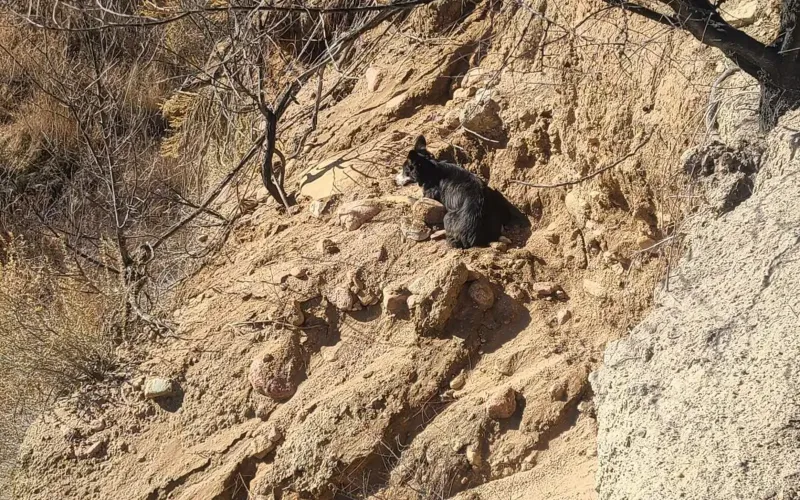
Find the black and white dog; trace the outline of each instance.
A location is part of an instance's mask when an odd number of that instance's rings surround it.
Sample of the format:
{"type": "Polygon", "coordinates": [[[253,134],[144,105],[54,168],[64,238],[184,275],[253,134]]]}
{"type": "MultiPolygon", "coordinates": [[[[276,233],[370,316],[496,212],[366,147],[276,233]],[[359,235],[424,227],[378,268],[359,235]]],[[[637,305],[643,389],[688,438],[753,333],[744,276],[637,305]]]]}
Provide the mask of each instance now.
{"type": "Polygon", "coordinates": [[[428,150],[424,136],[420,135],[416,140],[414,148],[410,151],[401,171],[395,178],[397,184],[401,186],[414,182],[423,187],[423,196],[442,202],[447,212],[444,218],[444,227],[448,243],[454,248],[470,248],[474,246],[484,246],[499,239],[503,226],[518,225],[529,227],[530,221],[501,194],[488,186],[482,179],[459,166],[435,159],[428,150]]]}

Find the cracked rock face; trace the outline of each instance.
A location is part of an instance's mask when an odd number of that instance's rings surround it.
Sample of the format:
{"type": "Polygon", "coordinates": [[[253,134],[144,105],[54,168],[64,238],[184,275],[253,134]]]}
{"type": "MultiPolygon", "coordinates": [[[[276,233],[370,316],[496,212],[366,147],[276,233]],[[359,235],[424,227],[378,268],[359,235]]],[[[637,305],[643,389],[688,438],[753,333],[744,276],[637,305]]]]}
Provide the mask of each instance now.
{"type": "MultiPolygon", "coordinates": [[[[733,211],[697,230],[680,265],[671,274],[669,291],[661,291],[657,297],[658,308],[626,338],[608,345],[602,368],[592,376],[598,419],[598,491],[602,500],[644,498],[724,499],[741,498],[795,498],[800,488],[800,450],[797,446],[800,404],[796,394],[800,385],[800,339],[796,334],[799,308],[796,297],[800,282],[800,214],[795,205],[800,196],[800,178],[796,161],[792,173],[784,159],[790,149],[776,146],[774,141],[787,140],[776,133],[770,138],[773,155],[764,165],[782,173],[766,180],[752,196],[733,211]]],[[[793,128],[800,122],[796,113],[793,128]]]]}

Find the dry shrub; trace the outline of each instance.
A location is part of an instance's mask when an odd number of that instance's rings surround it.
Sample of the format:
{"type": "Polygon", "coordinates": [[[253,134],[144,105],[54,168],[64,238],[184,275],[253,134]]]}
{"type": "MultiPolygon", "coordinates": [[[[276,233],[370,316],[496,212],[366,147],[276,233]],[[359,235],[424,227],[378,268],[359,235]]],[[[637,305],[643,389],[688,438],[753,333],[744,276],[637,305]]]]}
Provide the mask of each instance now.
{"type": "Polygon", "coordinates": [[[48,402],[81,381],[102,378],[113,364],[113,347],[107,326],[113,298],[98,293],[79,279],[54,276],[48,262],[22,261],[13,251],[6,264],[0,267],[0,478],[5,477],[13,465],[18,445],[29,422],[48,402]]]}

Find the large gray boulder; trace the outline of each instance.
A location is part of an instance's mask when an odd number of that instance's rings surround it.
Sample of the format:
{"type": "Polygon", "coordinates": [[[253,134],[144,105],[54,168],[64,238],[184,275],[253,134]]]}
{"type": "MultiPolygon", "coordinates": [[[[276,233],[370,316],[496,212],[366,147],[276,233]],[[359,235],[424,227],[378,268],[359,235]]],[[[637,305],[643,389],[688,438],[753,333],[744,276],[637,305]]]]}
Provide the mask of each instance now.
{"type": "Polygon", "coordinates": [[[668,289],[657,292],[656,309],[626,338],[608,345],[602,369],[592,375],[598,417],[598,490],[601,499],[784,500],[800,498],[800,258],[800,154],[796,154],[800,141],[800,116],[788,117],[769,137],[766,163],[758,177],[755,193],[733,211],[694,230],[681,263],[670,273],[668,289]]]}

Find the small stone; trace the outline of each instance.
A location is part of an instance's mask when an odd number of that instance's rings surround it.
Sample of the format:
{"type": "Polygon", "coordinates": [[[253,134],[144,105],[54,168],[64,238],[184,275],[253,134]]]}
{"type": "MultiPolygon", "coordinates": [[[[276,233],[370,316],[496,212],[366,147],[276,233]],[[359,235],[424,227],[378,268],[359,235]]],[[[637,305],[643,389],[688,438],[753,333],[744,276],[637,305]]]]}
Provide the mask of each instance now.
{"type": "Polygon", "coordinates": [[[566,399],[567,393],[567,388],[563,382],[557,382],[550,387],[549,392],[552,401],[562,401],[566,399]]]}
{"type": "Polygon", "coordinates": [[[294,326],[297,327],[301,326],[305,321],[305,316],[302,310],[301,304],[297,301],[293,299],[292,305],[289,309],[287,316],[287,321],[294,326]]]}
{"type": "Polygon", "coordinates": [[[589,217],[590,207],[589,203],[580,197],[576,189],[574,189],[566,195],[564,202],[567,210],[573,219],[580,228],[584,228],[589,217]]]}
{"type": "Polygon", "coordinates": [[[382,211],[382,205],[376,200],[358,200],[353,202],[343,204],[336,212],[338,223],[344,227],[348,231],[353,231],[359,229],[365,223],[369,221],[382,211]]]}
{"type": "Polygon", "coordinates": [[[328,206],[330,199],[319,199],[312,202],[309,206],[309,211],[314,218],[320,219],[328,206]]]}
{"type": "Polygon", "coordinates": [[[474,87],[487,81],[492,77],[492,71],[477,67],[469,70],[466,73],[463,77],[460,84],[462,88],[474,87]]]}
{"type": "Polygon", "coordinates": [[[478,280],[471,283],[468,289],[468,293],[471,299],[480,310],[485,311],[489,309],[494,305],[495,297],[493,290],[487,280],[483,279],[484,280],[478,280]]]}
{"type": "Polygon", "coordinates": [[[201,234],[203,235],[199,235],[197,239],[199,243],[204,243],[208,241],[208,235],[206,234],[201,234]]]}
{"type": "Polygon", "coordinates": [[[482,458],[479,452],[475,447],[470,445],[466,448],[465,455],[467,460],[473,468],[479,468],[482,462],[482,458]]]}
{"type": "Polygon", "coordinates": [[[563,325],[572,318],[572,314],[571,310],[567,309],[561,309],[563,310],[559,310],[556,314],[556,318],[559,325],[563,325]]]}
{"type": "Polygon", "coordinates": [[[739,4],[729,8],[727,6],[722,12],[724,18],[735,28],[741,28],[749,26],[756,22],[758,18],[760,7],[760,2],[757,0],[746,0],[739,2],[739,4]]]}
{"type": "Polygon", "coordinates": [[[481,279],[483,276],[480,272],[473,269],[468,269],[467,282],[470,282],[481,279]]]}
{"type": "Polygon", "coordinates": [[[104,419],[100,418],[96,419],[89,423],[89,430],[93,433],[99,432],[105,429],[106,427],[106,423],[104,419]]]}
{"type": "Polygon", "coordinates": [[[508,245],[510,245],[512,242],[508,237],[504,236],[500,236],[498,239],[498,241],[504,243],[508,245]]]}
{"type": "Polygon", "coordinates": [[[409,100],[408,97],[408,92],[404,92],[388,100],[384,105],[384,113],[390,116],[396,114],[406,106],[409,100]]]}
{"type": "Polygon", "coordinates": [[[507,285],[505,291],[508,296],[515,300],[522,302],[526,302],[529,298],[527,292],[515,283],[510,283],[512,284],[507,285]]]}
{"type": "Polygon", "coordinates": [[[366,69],[365,76],[367,88],[370,92],[375,92],[378,90],[381,83],[383,79],[383,70],[373,66],[366,69]]]}
{"type": "Polygon", "coordinates": [[[381,245],[375,252],[375,260],[379,262],[385,262],[388,256],[387,248],[386,250],[385,246],[381,245]]]}
{"type": "Polygon", "coordinates": [[[335,288],[330,293],[326,295],[327,300],[337,308],[342,311],[355,311],[361,309],[361,304],[357,299],[348,286],[343,285],[335,288]]]}
{"type": "Polygon", "coordinates": [[[449,384],[449,387],[454,390],[459,390],[463,388],[466,382],[466,373],[462,372],[452,379],[449,384]]]}
{"type": "Polygon", "coordinates": [[[324,238],[318,242],[318,250],[324,255],[331,255],[335,254],[339,252],[339,248],[332,240],[327,238],[324,238]]]}
{"type": "Polygon", "coordinates": [[[268,343],[252,360],[248,374],[248,378],[253,389],[258,393],[278,401],[287,400],[293,396],[297,388],[296,383],[302,368],[300,348],[296,338],[288,336],[276,339],[268,343]]]}
{"type": "Polygon", "coordinates": [[[388,314],[394,316],[401,313],[407,309],[407,300],[408,294],[398,287],[389,286],[383,289],[383,311],[388,314]]]}
{"type": "Polygon", "coordinates": [[[94,442],[80,447],[75,450],[75,455],[77,459],[98,458],[104,455],[106,450],[106,439],[99,439],[94,442]]]}
{"type": "Polygon", "coordinates": [[[269,429],[266,435],[256,435],[251,444],[250,455],[256,458],[261,459],[270,453],[275,449],[282,439],[282,433],[274,427],[269,429]]]}
{"type": "Polygon", "coordinates": [[[321,347],[320,352],[321,357],[327,362],[333,362],[338,360],[339,344],[332,346],[325,346],[321,347]]]}
{"type": "Polygon", "coordinates": [[[148,399],[152,399],[174,395],[175,391],[172,381],[168,379],[159,377],[155,377],[147,380],[144,386],[144,397],[148,399]]]}
{"type": "Polygon", "coordinates": [[[362,377],[365,379],[367,379],[371,378],[374,374],[375,373],[371,370],[368,370],[362,373],[362,377]]]}
{"type": "Polygon", "coordinates": [[[536,282],[531,285],[532,292],[536,294],[538,298],[542,298],[555,296],[560,289],[561,291],[561,286],[554,282],[546,281],[548,282],[536,282]]]}
{"type": "Polygon", "coordinates": [[[583,288],[586,293],[596,298],[601,298],[601,299],[606,297],[606,291],[602,284],[592,280],[584,279],[583,282],[583,288]]]}
{"type": "Polygon", "coordinates": [[[504,125],[500,115],[500,107],[498,103],[491,99],[485,99],[483,100],[474,100],[466,103],[461,111],[460,118],[461,124],[467,129],[473,132],[489,137],[502,137],[504,125]]]}
{"type": "Polygon", "coordinates": [[[512,416],[516,410],[516,393],[513,388],[509,387],[493,394],[487,401],[486,406],[489,417],[490,417],[496,420],[506,419],[512,416]]]}
{"type": "Polygon", "coordinates": [[[404,218],[401,222],[401,231],[405,237],[411,240],[419,242],[427,240],[430,237],[431,231],[423,222],[410,219],[411,218],[404,218]]]}
{"type": "Polygon", "coordinates": [[[303,279],[307,277],[308,275],[308,269],[304,267],[293,267],[290,271],[290,275],[298,279],[303,279]]]}
{"type": "Polygon", "coordinates": [[[367,307],[372,306],[376,304],[380,301],[380,297],[374,293],[370,291],[366,290],[361,290],[356,294],[358,299],[362,306],[367,307]]]}
{"type": "Polygon", "coordinates": [[[460,124],[460,111],[457,109],[450,109],[442,118],[442,128],[444,128],[444,132],[446,133],[457,128],[460,124]]]}
{"type": "Polygon", "coordinates": [[[417,220],[421,221],[428,225],[435,225],[442,224],[446,213],[445,207],[438,201],[428,198],[421,198],[415,203],[411,207],[412,216],[417,220]]]}
{"type": "Polygon", "coordinates": [[[446,236],[446,231],[444,229],[433,232],[430,237],[431,240],[437,240],[444,239],[446,236]]]}
{"type": "Polygon", "coordinates": [[[453,93],[453,99],[458,101],[458,100],[462,101],[470,98],[475,95],[476,91],[475,87],[470,87],[466,88],[462,88],[456,89],[453,93]]]}

